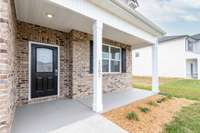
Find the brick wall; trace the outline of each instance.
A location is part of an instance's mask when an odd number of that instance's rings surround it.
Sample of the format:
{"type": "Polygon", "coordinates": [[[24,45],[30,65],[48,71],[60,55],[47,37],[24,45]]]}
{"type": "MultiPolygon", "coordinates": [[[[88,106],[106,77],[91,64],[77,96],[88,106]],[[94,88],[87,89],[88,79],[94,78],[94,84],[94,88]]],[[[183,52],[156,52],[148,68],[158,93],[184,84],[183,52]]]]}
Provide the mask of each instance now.
{"type": "Polygon", "coordinates": [[[18,105],[21,105],[29,103],[35,103],[43,101],[54,100],[54,99],[68,97],[69,95],[69,88],[71,88],[69,82],[69,66],[70,62],[69,57],[69,49],[70,51],[69,44],[68,33],[66,33],[48,28],[40,26],[18,21],[17,26],[17,38],[16,42],[17,50],[16,48],[17,54],[16,59],[18,63],[17,66],[18,77],[17,86],[17,101],[18,105]],[[29,75],[28,71],[29,59],[28,60],[29,49],[28,42],[31,41],[50,44],[61,46],[60,47],[60,97],[55,96],[51,96],[39,98],[36,98],[29,101],[28,99],[29,93],[28,89],[29,81],[29,75]]]}
{"type": "MultiPolygon", "coordinates": [[[[81,32],[73,30],[70,33],[70,43],[72,47],[72,75],[72,94],[73,98],[76,98],[92,94],[92,74],[89,73],[90,53],[90,41],[92,38],[92,36],[88,34],[81,32]]],[[[126,48],[126,52],[127,58],[126,56],[127,62],[127,71],[126,73],[114,74],[104,74],[103,77],[103,90],[105,93],[114,91],[126,89],[131,87],[131,70],[132,65],[131,52],[131,46],[126,45],[121,43],[106,39],[103,39],[103,43],[109,44],[115,46],[121,47],[122,48],[126,48]]]]}
{"type": "MultiPolygon", "coordinates": [[[[89,62],[90,57],[89,48],[89,43],[92,38],[92,36],[88,34],[74,30],[73,29],[70,33],[66,33],[47,28],[36,25],[30,24],[23,22],[18,21],[17,26],[17,39],[16,43],[17,49],[16,48],[17,54],[16,59],[18,63],[17,66],[18,77],[17,84],[17,101],[18,105],[21,105],[29,103],[33,103],[57,99],[59,97],[55,96],[45,97],[33,99],[30,102],[28,99],[28,85],[29,81],[28,76],[28,41],[33,41],[37,42],[54,44],[60,46],[61,52],[60,50],[61,58],[60,62],[61,66],[60,71],[61,71],[60,76],[61,81],[60,82],[60,98],[68,97],[75,98],[92,94],[92,74],[89,73],[89,62]]],[[[109,92],[117,90],[125,89],[131,87],[131,47],[127,45],[106,39],[102,42],[127,49],[127,73],[115,74],[107,74],[103,75],[103,86],[104,92],[109,92]]]]}
{"type": "Polygon", "coordinates": [[[16,92],[15,94],[16,88],[16,71],[15,50],[15,40],[16,22],[14,10],[14,4],[12,0],[0,0],[0,131],[1,133],[5,133],[10,132],[10,128],[12,123],[15,110],[15,104],[16,98],[15,99],[16,92]]]}

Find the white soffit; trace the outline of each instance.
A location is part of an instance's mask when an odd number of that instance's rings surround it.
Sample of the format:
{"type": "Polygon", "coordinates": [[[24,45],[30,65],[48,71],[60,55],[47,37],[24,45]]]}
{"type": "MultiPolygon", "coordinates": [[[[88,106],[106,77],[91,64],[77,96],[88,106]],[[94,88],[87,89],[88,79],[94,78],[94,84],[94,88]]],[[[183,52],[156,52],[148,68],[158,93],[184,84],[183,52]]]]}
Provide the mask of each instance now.
{"type": "MultiPolygon", "coordinates": [[[[92,34],[92,25],[94,20],[85,16],[68,9],[64,7],[58,5],[48,0],[15,0],[15,4],[17,17],[18,20],[42,26],[61,31],[68,32],[72,30],[73,29],[81,31],[92,34]],[[47,14],[51,14],[54,16],[51,19],[46,16],[47,14]]],[[[103,37],[114,40],[119,42],[128,44],[136,47],[140,47],[141,44],[146,44],[147,42],[142,39],[135,37],[132,35],[123,32],[111,27],[107,25],[104,25],[103,32],[103,37]]]]}
{"type": "Polygon", "coordinates": [[[67,9],[63,7],[57,5],[53,3],[48,0],[15,0],[15,4],[16,8],[17,19],[25,22],[39,25],[54,29],[60,30],[61,31],[68,32],[72,29],[78,29],[81,31],[89,32],[92,30],[91,29],[87,27],[91,27],[92,23],[92,20],[84,16],[67,9]],[[51,14],[54,16],[51,19],[46,16],[47,14],[51,14]]]}

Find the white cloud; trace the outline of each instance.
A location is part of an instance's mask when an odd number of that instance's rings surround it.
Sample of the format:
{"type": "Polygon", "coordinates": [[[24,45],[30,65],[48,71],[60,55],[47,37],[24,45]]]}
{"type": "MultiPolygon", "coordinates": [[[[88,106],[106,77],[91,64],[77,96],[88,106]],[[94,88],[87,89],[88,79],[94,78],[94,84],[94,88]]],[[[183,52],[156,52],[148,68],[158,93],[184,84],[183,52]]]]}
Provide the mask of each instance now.
{"type": "Polygon", "coordinates": [[[188,15],[186,16],[181,16],[181,18],[185,21],[196,22],[200,21],[200,18],[198,16],[188,15]]]}
{"type": "Polygon", "coordinates": [[[138,0],[140,6],[137,10],[152,20],[159,22],[167,22],[186,21],[196,21],[194,22],[199,21],[200,23],[200,14],[198,14],[200,10],[200,0],[138,0]]]}

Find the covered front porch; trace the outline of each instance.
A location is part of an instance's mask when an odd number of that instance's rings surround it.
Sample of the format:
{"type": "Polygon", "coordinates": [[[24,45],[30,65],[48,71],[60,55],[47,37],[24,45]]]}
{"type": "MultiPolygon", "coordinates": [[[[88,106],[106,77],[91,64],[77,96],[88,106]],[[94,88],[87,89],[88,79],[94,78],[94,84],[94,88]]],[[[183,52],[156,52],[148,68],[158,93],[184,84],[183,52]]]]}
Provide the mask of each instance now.
{"type": "MultiPolygon", "coordinates": [[[[73,133],[78,133],[89,132],[102,133],[103,131],[111,133],[125,133],[122,129],[117,126],[109,121],[99,114],[92,111],[92,106],[91,108],[92,101],[92,97],[87,97],[75,100],[69,99],[52,101],[36,104],[26,105],[22,107],[18,107],[15,114],[14,123],[12,129],[12,133],[35,133],[37,130],[37,133],[57,132],[62,133],[68,132],[73,133]]],[[[148,91],[136,89],[132,89],[111,93],[103,94],[103,99],[104,111],[108,111],[118,107],[126,105],[135,101],[143,99],[149,96],[153,95],[151,91],[148,91]]]]}
{"type": "MultiPolygon", "coordinates": [[[[57,87],[53,94],[55,94],[57,98],[69,97],[76,98],[91,94],[94,95],[89,99],[83,100],[83,103],[92,105],[93,110],[96,112],[102,112],[104,107],[103,98],[103,91],[107,92],[122,89],[126,89],[131,86],[132,64],[131,49],[152,45],[152,57],[153,61],[152,65],[152,90],[155,94],[159,92],[158,74],[157,65],[157,50],[158,48],[157,37],[163,34],[157,27],[150,22],[144,23],[144,19],[134,12],[130,13],[115,3],[111,2],[99,2],[100,5],[94,1],[78,1],[68,0],[70,1],[58,0],[55,1],[51,0],[32,0],[26,1],[20,0],[15,2],[17,18],[20,22],[18,35],[19,34],[20,47],[32,41],[36,45],[40,44],[42,45],[51,44],[46,47],[41,47],[44,49],[56,45],[58,48],[58,52],[57,69],[53,70],[52,75],[56,75],[58,80],[54,79],[56,81],[57,87]],[[113,8],[107,12],[102,8],[102,4],[106,6],[107,9],[113,8]],[[108,44],[111,45],[108,49],[104,51],[103,46],[108,44]],[[112,15],[115,11],[120,12],[122,16],[118,17],[119,14],[112,15]],[[92,42],[93,47],[90,47],[89,42],[92,42]],[[44,8],[33,8],[31,7],[46,7],[44,8]],[[75,30],[82,31],[77,33],[75,30]],[[118,49],[114,48],[116,44],[118,49]],[[103,57],[105,51],[106,51],[105,57],[103,57]],[[47,30],[45,27],[51,28],[47,30]],[[111,54],[112,48],[114,52],[111,54]],[[157,28],[152,28],[153,25],[157,28]]],[[[31,75],[31,73],[35,73],[36,68],[32,69],[35,65],[31,65],[31,60],[34,55],[30,55],[31,45],[29,48],[28,71],[24,72],[29,75],[28,84],[27,79],[23,79],[18,92],[20,97],[18,99],[23,101],[23,103],[31,103],[36,99],[37,102],[41,100],[40,96],[49,96],[45,94],[32,95],[32,88],[37,89],[36,85],[33,86],[34,82],[31,82],[32,78],[36,78],[31,75]],[[22,92],[21,86],[24,87],[22,92]]],[[[45,52],[40,52],[43,57],[45,52]]],[[[19,58],[22,59],[26,58],[28,57],[19,58]]]]}
{"type": "MultiPolygon", "coordinates": [[[[122,102],[104,102],[103,92],[107,93],[121,90],[125,90],[132,87],[132,53],[132,49],[147,46],[152,46],[152,57],[153,61],[152,66],[152,93],[159,93],[159,88],[157,64],[158,48],[157,38],[165,34],[162,30],[135,10],[128,7],[127,3],[121,4],[120,0],[105,1],[99,0],[8,0],[2,0],[0,3],[6,7],[2,9],[3,18],[0,22],[3,28],[0,32],[2,35],[2,44],[0,56],[4,58],[0,62],[2,66],[0,70],[2,72],[0,85],[4,87],[0,92],[1,106],[0,110],[2,118],[0,122],[0,132],[9,132],[12,126],[15,131],[24,132],[33,131],[37,132],[47,130],[51,130],[70,123],[77,120],[75,114],[86,109],[85,115],[81,116],[77,115],[78,119],[82,119],[91,114],[87,112],[87,108],[78,102],[73,100],[57,100],[60,99],[77,99],[85,96],[92,95],[92,97],[81,100],[84,105],[89,105],[94,112],[103,112],[104,106],[106,111],[113,104],[119,106],[126,103],[122,102]],[[12,124],[13,116],[17,107],[16,113],[13,127],[12,124]],[[75,119],[70,119],[71,114],[75,119]],[[68,107],[71,107],[70,111],[68,107]]],[[[132,97],[120,97],[128,101],[141,95],[138,93],[130,93],[132,97]]],[[[110,99],[107,95],[104,100],[110,99]]],[[[115,97],[115,93],[109,97],[115,97]]]]}

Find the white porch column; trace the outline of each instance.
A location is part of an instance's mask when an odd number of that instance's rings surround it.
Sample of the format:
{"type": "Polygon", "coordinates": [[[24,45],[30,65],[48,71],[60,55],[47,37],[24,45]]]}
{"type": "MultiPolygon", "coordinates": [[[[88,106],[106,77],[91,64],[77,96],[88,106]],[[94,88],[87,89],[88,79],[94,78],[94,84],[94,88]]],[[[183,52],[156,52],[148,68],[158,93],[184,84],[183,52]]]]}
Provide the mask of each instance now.
{"type": "Polygon", "coordinates": [[[199,58],[197,62],[197,66],[198,68],[197,67],[198,73],[198,80],[200,80],[200,59],[199,58]]]}
{"type": "Polygon", "coordinates": [[[95,112],[99,112],[103,111],[103,106],[102,89],[102,35],[103,23],[101,21],[97,20],[93,23],[93,56],[93,109],[95,112]]]}
{"type": "Polygon", "coordinates": [[[152,50],[152,92],[155,93],[159,93],[159,82],[158,67],[158,43],[157,39],[154,45],[153,43],[152,50]]]}

